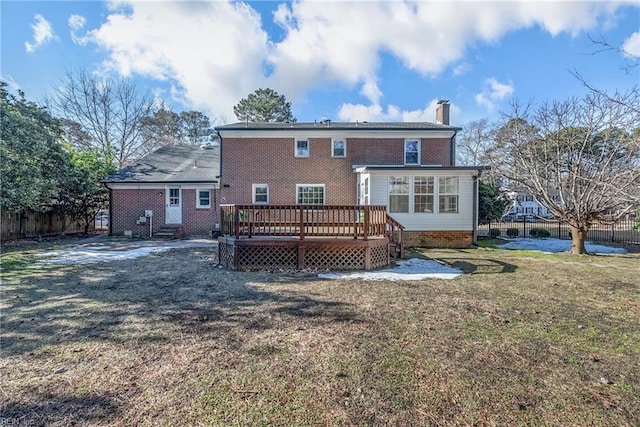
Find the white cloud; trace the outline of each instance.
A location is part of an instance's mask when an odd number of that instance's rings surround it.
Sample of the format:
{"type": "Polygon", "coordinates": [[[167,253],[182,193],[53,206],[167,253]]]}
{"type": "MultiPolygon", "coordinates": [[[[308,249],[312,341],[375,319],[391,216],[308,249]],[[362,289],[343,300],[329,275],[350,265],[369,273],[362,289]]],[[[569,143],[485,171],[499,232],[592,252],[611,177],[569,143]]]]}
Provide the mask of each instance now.
{"type": "Polygon", "coordinates": [[[87,36],[82,36],[78,35],[78,31],[82,30],[86,24],[86,20],[83,16],[79,15],[71,15],[68,20],[68,24],[70,28],[71,32],[71,38],[74,43],[84,46],[91,41],[91,38],[87,36]]]}
{"type": "Polygon", "coordinates": [[[507,84],[498,82],[495,78],[489,78],[484,81],[482,92],[475,95],[475,99],[478,104],[486,107],[490,110],[494,110],[496,102],[501,101],[510,96],[514,93],[514,87],[512,83],[507,83],[507,84]]]}
{"type": "Polygon", "coordinates": [[[373,103],[378,103],[383,94],[375,81],[371,80],[366,80],[361,90],[361,94],[371,101],[373,103]]]}
{"type": "Polygon", "coordinates": [[[628,38],[623,42],[622,49],[624,56],[635,59],[640,59],[640,32],[635,32],[628,38]]]}
{"type": "Polygon", "coordinates": [[[33,43],[25,42],[25,47],[27,52],[32,53],[37,49],[55,38],[55,34],[52,26],[50,22],[45,19],[43,15],[37,14],[34,17],[35,22],[30,26],[33,30],[33,43]]]}
{"type": "MultiPolygon", "coordinates": [[[[574,34],[594,28],[600,19],[613,16],[620,4],[612,2],[494,2],[490,7],[484,2],[464,2],[452,4],[447,2],[371,1],[300,1],[280,5],[273,15],[274,22],[281,27],[283,34],[279,40],[270,40],[262,25],[261,18],[249,3],[213,1],[207,2],[115,2],[110,4],[111,12],[103,26],[85,34],[95,43],[111,53],[104,66],[125,76],[135,73],[162,80],[170,80],[192,108],[204,109],[215,115],[223,114],[233,117],[232,105],[259,87],[271,87],[291,100],[303,98],[310,89],[338,84],[361,89],[361,94],[371,101],[370,106],[345,104],[340,110],[346,117],[359,114],[383,117],[418,117],[432,113],[419,110],[403,112],[398,106],[381,107],[380,102],[384,95],[377,84],[383,53],[393,56],[406,68],[425,76],[437,75],[458,62],[455,73],[464,72],[467,66],[463,58],[470,45],[496,42],[510,31],[537,26],[554,35],[564,32],[574,34]]],[[[492,105],[492,96],[500,96],[500,88],[489,87],[488,92],[479,94],[477,100],[485,105],[492,105]]]]}
{"type": "Polygon", "coordinates": [[[94,43],[109,51],[110,55],[103,65],[104,69],[117,71],[121,75],[139,74],[155,79],[172,81],[193,109],[204,109],[213,115],[232,114],[232,107],[240,99],[263,85],[264,79],[262,68],[268,53],[267,35],[261,28],[260,16],[246,4],[218,2],[203,3],[135,2],[124,9],[116,9],[101,27],[86,34],[94,43]]]}
{"type": "Polygon", "coordinates": [[[458,76],[463,75],[469,72],[472,68],[472,67],[468,62],[464,62],[459,64],[453,68],[452,72],[454,76],[458,76]]]}
{"type": "MultiPolygon", "coordinates": [[[[358,121],[368,121],[372,122],[385,121],[412,122],[435,122],[436,110],[439,99],[435,97],[421,109],[411,110],[403,110],[399,107],[395,105],[389,105],[385,108],[378,103],[373,103],[369,105],[345,103],[339,108],[338,117],[340,120],[353,122],[358,121]]],[[[450,104],[450,121],[453,125],[456,119],[460,114],[460,109],[454,104],[450,104]]]]}

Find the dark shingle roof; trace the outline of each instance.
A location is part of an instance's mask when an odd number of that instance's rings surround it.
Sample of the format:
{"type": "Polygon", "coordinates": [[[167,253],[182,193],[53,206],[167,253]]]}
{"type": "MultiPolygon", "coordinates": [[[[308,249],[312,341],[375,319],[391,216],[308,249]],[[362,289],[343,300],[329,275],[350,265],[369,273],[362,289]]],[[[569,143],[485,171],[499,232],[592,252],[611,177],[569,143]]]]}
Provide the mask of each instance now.
{"type": "Polygon", "coordinates": [[[459,130],[462,128],[429,122],[340,122],[322,121],[320,122],[250,122],[241,122],[215,127],[216,131],[233,130],[282,130],[286,129],[309,130],[311,129],[318,130],[326,129],[331,130],[347,130],[351,131],[362,130],[416,130],[420,131],[429,130],[459,130]]]}
{"type": "Polygon", "coordinates": [[[189,183],[208,183],[217,182],[220,174],[219,155],[219,146],[176,145],[163,147],[145,157],[133,164],[106,178],[103,182],[108,183],[170,183],[174,182],[189,183]]]}

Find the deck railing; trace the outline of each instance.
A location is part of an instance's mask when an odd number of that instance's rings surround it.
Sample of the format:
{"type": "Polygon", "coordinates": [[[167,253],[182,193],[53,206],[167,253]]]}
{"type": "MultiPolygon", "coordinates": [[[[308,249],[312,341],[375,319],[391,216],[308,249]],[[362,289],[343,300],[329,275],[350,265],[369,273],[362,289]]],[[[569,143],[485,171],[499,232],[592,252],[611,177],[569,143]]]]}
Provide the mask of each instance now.
{"type": "Polygon", "coordinates": [[[385,206],[357,205],[221,205],[221,234],[238,238],[245,237],[250,238],[256,236],[290,236],[302,239],[313,236],[332,237],[349,237],[366,240],[370,237],[383,237],[387,235],[387,218],[385,206]]]}

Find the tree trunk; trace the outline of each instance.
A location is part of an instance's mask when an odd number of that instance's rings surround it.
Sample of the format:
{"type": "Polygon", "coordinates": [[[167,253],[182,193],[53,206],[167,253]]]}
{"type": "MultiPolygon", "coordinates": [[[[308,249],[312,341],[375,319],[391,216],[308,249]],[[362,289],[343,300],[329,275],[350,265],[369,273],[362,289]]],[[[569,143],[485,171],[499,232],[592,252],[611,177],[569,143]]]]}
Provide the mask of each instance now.
{"type": "Polygon", "coordinates": [[[571,235],[572,239],[571,252],[573,254],[587,254],[585,246],[585,242],[588,230],[583,227],[579,227],[571,225],[571,235]]]}

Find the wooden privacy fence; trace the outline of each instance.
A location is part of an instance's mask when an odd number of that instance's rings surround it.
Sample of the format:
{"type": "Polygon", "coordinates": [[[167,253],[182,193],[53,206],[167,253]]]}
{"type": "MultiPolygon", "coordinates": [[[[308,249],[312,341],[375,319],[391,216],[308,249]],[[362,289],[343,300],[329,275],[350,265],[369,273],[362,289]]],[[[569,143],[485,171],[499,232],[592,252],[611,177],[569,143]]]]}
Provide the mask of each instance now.
{"type": "MultiPolygon", "coordinates": [[[[0,208],[1,222],[1,229],[0,240],[6,240],[15,239],[23,237],[33,237],[66,233],[79,233],[84,232],[84,226],[72,221],[69,216],[60,214],[52,211],[48,212],[41,212],[31,211],[24,213],[12,213],[6,207],[0,208]]],[[[90,230],[93,230],[93,224],[90,224],[90,230]]]]}
{"type": "Polygon", "coordinates": [[[327,237],[350,237],[366,240],[370,237],[386,235],[387,225],[386,206],[342,205],[221,205],[221,234],[238,238],[251,238],[255,236],[285,236],[296,237],[302,240],[306,237],[316,236],[327,237]]]}

